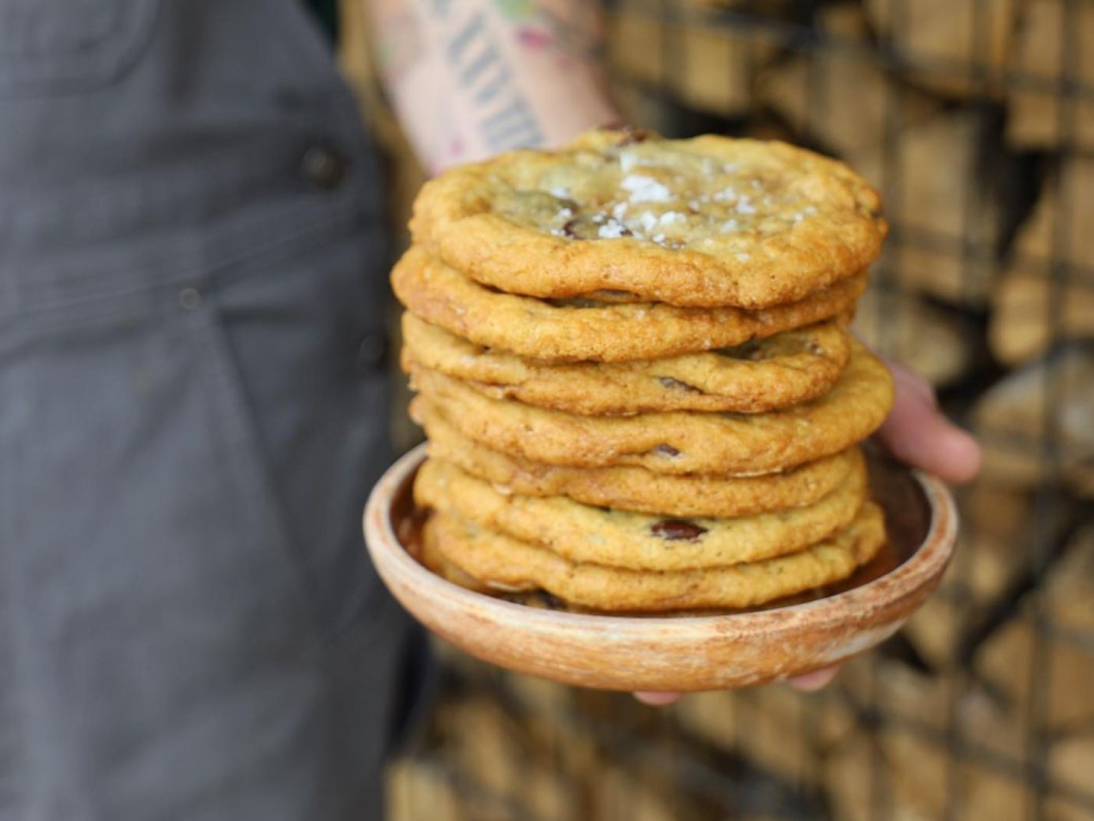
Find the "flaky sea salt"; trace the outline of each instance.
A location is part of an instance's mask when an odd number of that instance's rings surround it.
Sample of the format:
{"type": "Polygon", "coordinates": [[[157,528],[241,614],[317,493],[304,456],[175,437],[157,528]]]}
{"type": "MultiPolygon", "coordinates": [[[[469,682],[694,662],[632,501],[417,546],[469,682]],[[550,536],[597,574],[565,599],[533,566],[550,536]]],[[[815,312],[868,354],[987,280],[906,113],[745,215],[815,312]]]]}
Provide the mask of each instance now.
{"type": "Polygon", "coordinates": [[[750,254],[742,252],[736,254],[736,258],[740,261],[744,262],[750,260],[750,254]]]}
{"type": "Polygon", "coordinates": [[[737,213],[745,215],[755,214],[757,211],[751,200],[748,196],[741,196],[735,206],[737,213]]]}
{"type": "Polygon", "coordinates": [[[672,211],[668,211],[661,215],[658,221],[659,225],[663,227],[682,222],[685,220],[684,215],[678,212],[672,211]]]}
{"type": "Polygon", "coordinates": [[[548,190],[552,196],[561,199],[570,199],[570,190],[561,186],[556,186],[548,190]]]}
{"type": "Polygon", "coordinates": [[[620,183],[621,187],[629,192],[631,202],[669,202],[672,197],[671,191],[665,185],[650,177],[637,174],[632,174],[623,178],[620,183]]]}
{"type": "Polygon", "coordinates": [[[620,238],[631,234],[626,227],[613,219],[600,226],[598,230],[598,237],[606,239],[620,238]]]}
{"type": "Polygon", "coordinates": [[[720,227],[721,233],[730,233],[739,230],[739,224],[736,219],[727,219],[720,227]]]}

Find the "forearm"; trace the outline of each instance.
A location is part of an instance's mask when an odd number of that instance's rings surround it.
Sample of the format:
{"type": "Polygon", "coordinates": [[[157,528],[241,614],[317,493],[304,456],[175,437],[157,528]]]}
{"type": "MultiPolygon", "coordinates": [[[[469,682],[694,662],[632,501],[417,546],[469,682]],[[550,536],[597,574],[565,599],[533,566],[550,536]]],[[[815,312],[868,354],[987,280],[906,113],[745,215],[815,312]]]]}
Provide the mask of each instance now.
{"type": "Polygon", "coordinates": [[[601,31],[597,4],[583,0],[368,0],[381,68],[387,88],[403,126],[424,165],[434,172],[450,164],[478,159],[515,147],[560,145],[585,129],[618,120],[618,114],[607,93],[600,61],[601,31]]]}

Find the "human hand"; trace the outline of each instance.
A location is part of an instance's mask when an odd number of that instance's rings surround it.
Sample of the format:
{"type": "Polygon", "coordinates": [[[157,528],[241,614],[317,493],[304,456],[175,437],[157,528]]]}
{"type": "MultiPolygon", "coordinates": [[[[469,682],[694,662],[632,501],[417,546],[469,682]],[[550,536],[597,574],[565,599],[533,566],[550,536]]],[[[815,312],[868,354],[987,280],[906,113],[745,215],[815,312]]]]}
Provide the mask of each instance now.
{"type": "MultiPolygon", "coordinates": [[[[913,466],[931,472],[948,482],[958,484],[970,481],[978,474],[982,461],[981,447],[970,434],[950,422],[938,409],[934,390],[925,379],[902,365],[890,360],[885,360],[894,378],[895,388],[894,406],[875,438],[896,457],[913,466]]],[[[818,691],[832,681],[838,673],[839,666],[830,666],[791,679],[787,682],[796,689],[806,692],[818,691]]],[[[678,700],[682,694],[671,692],[635,692],[635,698],[651,706],[665,706],[678,700]]]]}
{"type": "MultiPolygon", "coordinates": [[[[813,692],[821,689],[828,685],[837,676],[839,669],[839,665],[833,665],[788,679],[787,683],[793,688],[803,692],[813,692]]],[[[649,706],[661,707],[672,704],[685,694],[677,692],[638,691],[633,693],[634,697],[639,701],[649,706]]]]}
{"type": "Polygon", "coordinates": [[[982,462],[981,447],[971,435],[948,420],[938,409],[934,390],[925,379],[897,362],[885,360],[895,381],[895,396],[893,408],[876,435],[877,440],[895,456],[908,464],[934,474],[950,484],[961,484],[972,480],[979,472],[982,462]]]}

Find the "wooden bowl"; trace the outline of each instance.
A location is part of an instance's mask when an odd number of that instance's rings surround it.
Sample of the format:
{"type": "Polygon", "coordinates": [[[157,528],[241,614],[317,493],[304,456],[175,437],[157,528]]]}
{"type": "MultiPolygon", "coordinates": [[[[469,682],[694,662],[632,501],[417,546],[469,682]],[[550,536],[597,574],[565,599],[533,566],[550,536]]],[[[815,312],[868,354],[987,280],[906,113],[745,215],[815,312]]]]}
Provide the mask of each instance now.
{"type": "Polygon", "coordinates": [[[871,490],[886,512],[889,543],[880,558],[837,589],[816,592],[811,599],[757,610],[698,616],[625,616],[571,613],[531,607],[477,593],[450,583],[419,564],[399,540],[414,512],[411,491],[413,477],[425,454],[423,444],[393,464],[372,492],[365,512],[364,529],[370,555],[387,587],[409,612],[432,631],[474,656],[508,669],[569,684],[615,690],[690,691],[729,688],[775,681],[837,663],[872,647],[895,633],[939,582],[956,544],[957,515],[950,492],[940,480],[873,455],[870,460],[871,490]]]}

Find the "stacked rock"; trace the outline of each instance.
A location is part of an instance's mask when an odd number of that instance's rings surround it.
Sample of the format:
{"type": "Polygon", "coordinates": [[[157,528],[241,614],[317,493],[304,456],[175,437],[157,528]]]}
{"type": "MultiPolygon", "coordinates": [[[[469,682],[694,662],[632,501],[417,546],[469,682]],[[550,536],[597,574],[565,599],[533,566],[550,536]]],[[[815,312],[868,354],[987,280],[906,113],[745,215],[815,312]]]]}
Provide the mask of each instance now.
{"type": "Polygon", "coordinates": [[[448,171],[422,188],[411,225],[414,243],[391,274],[395,292],[405,306],[403,364],[418,392],[410,411],[429,436],[428,458],[415,479],[415,502],[432,512],[423,530],[424,561],[435,570],[465,585],[496,592],[542,591],[578,610],[659,612],[753,607],[844,579],[875,555],[885,540],[883,513],[868,497],[866,470],[858,444],[881,424],[892,403],[892,382],[884,366],[850,336],[846,327],[886,231],[876,191],[838,162],[787,145],[710,136],[678,141],[627,131],[597,131],[558,151],[523,150],[448,171]]]}

